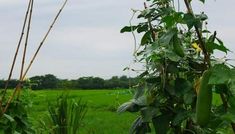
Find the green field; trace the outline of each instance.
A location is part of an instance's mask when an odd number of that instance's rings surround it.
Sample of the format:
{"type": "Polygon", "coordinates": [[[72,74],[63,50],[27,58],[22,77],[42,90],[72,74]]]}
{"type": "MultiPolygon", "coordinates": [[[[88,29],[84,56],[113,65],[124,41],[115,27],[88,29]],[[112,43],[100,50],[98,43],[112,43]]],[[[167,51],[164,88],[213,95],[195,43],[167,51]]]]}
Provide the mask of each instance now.
{"type": "MultiPolygon", "coordinates": [[[[77,99],[82,98],[82,100],[87,102],[88,106],[88,110],[86,115],[84,119],[84,124],[82,128],[80,133],[85,134],[128,134],[131,124],[135,119],[137,115],[129,113],[118,114],[116,111],[117,107],[122,103],[130,99],[132,95],[128,90],[73,90],[69,91],[70,98],[77,99]]],[[[34,126],[38,126],[39,120],[44,118],[48,114],[47,110],[47,106],[48,102],[56,102],[56,97],[60,95],[65,91],[51,90],[43,90],[39,91],[33,91],[29,93],[30,98],[32,101],[32,106],[29,114],[30,118],[34,125],[34,126]]]]}
{"type": "MultiPolygon", "coordinates": [[[[69,98],[72,99],[79,100],[80,98],[87,103],[88,109],[87,113],[83,121],[83,124],[80,131],[80,134],[128,134],[132,123],[136,118],[138,114],[129,113],[127,112],[120,114],[117,113],[116,110],[120,104],[129,100],[132,98],[132,93],[128,90],[122,89],[124,90],[65,90],[49,90],[29,91],[25,91],[22,96],[27,102],[31,102],[29,109],[28,107],[30,121],[32,122],[35,130],[41,127],[39,121],[45,119],[49,114],[47,110],[48,102],[55,103],[58,96],[65,93],[69,93],[69,98]]],[[[221,101],[219,100],[219,96],[214,94],[214,104],[220,105],[221,101]]]]}

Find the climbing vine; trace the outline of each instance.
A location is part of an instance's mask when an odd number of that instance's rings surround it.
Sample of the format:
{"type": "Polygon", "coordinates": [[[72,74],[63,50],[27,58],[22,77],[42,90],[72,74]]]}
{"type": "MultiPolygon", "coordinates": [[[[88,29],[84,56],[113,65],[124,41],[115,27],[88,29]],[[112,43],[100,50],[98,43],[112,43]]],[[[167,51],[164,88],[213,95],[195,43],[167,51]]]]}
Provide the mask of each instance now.
{"type": "MultiPolygon", "coordinates": [[[[137,18],[140,23],[126,26],[121,29],[121,33],[128,32],[143,35],[137,48],[134,54],[136,62],[144,63],[145,70],[138,76],[140,80],[133,99],[123,104],[119,107],[118,112],[122,112],[126,111],[133,112],[139,112],[139,116],[133,123],[129,133],[141,134],[153,131],[158,134],[175,133],[190,133],[194,134],[199,133],[230,133],[235,132],[235,76],[235,71],[234,66],[230,64],[226,58],[218,58],[215,53],[218,51],[222,52],[226,55],[230,51],[219,38],[216,31],[208,31],[207,26],[208,17],[204,12],[196,13],[193,11],[192,0],[186,0],[182,1],[176,0],[147,0],[143,6],[143,10],[133,10],[134,14],[138,14],[137,18]]],[[[206,3],[206,0],[198,0],[198,2],[206,3]]]]}

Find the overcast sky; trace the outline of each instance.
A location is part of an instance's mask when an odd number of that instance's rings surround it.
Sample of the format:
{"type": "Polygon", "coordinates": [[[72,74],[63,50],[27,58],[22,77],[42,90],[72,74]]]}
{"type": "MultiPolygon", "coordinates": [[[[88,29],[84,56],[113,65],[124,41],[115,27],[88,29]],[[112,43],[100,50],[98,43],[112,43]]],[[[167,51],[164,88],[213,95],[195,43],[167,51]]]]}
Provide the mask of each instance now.
{"type": "MultiPolygon", "coordinates": [[[[123,34],[118,33],[122,27],[128,24],[132,13],[130,8],[139,9],[143,8],[143,0],[106,0],[94,1],[94,2],[86,0],[68,0],[67,6],[65,8],[40,52],[36,60],[28,74],[28,77],[35,75],[40,75],[49,73],[54,74],[60,78],[75,79],[82,76],[97,76],[105,78],[109,78],[115,75],[129,75],[130,72],[123,72],[123,68],[124,68],[132,63],[133,39],[131,33],[123,34]]],[[[0,74],[0,78],[6,78],[9,72],[9,68],[12,61],[13,56],[21,31],[24,16],[28,1],[29,0],[0,0],[0,74]]],[[[234,34],[235,36],[235,18],[233,14],[235,11],[234,7],[235,1],[231,0],[224,1],[220,0],[208,0],[208,2],[205,6],[198,4],[194,7],[198,11],[205,10],[209,17],[209,23],[208,27],[211,31],[216,30],[218,34],[218,37],[222,38],[227,46],[233,51],[235,51],[235,47],[233,45],[235,42],[234,34]]],[[[27,60],[28,62],[48,28],[55,15],[63,2],[62,0],[35,0],[35,1],[31,32],[29,43],[29,48],[27,54],[27,60]]],[[[19,64],[17,64],[16,69],[14,73],[14,77],[17,78],[19,74],[19,64]]],[[[233,53],[229,56],[235,58],[233,53]]]]}

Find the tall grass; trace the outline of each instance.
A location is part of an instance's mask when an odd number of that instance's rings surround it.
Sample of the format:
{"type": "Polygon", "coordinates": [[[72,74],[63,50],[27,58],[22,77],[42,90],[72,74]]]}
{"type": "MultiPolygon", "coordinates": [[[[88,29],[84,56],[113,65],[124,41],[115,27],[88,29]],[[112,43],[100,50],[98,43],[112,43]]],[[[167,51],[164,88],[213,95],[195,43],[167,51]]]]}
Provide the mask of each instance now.
{"type": "Polygon", "coordinates": [[[76,134],[78,133],[80,129],[78,129],[82,126],[82,122],[87,111],[87,104],[83,102],[82,101],[81,99],[75,100],[74,99],[70,100],[69,99],[69,95],[67,94],[63,94],[57,98],[57,103],[55,104],[49,102],[48,105],[48,110],[49,114],[48,119],[49,120],[48,124],[44,124],[45,129],[47,127],[45,126],[50,126],[52,128],[47,128],[49,131],[49,133],[58,134],[76,134]]]}

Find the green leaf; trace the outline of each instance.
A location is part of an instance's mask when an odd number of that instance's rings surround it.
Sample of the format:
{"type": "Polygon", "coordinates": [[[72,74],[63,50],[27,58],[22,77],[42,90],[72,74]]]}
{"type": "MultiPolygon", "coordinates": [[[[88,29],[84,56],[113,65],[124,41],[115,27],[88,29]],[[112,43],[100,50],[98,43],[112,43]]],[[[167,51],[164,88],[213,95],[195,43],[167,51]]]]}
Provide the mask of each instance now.
{"type": "Polygon", "coordinates": [[[176,54],[176,53],[172,51],[166,50],[166,54],[165,52],[167,59],[168,57],[171,61],[176,62],[180,61],[181,59],[181,57],[176,54]]]}
{"type": "Polygon", "coordinates": [[[147,132],[151,132],[151,127],[150,129],[149,123],[143,122],[142,117],[138,117],[133,123],[130,129],[130,134],[146,134],[147,132]]]}
{"type": "Polygon", "coordinates": [[[131,101],[124,103],[120,106],[119,107],[117,110],[118,113],[122,113],[126,111],[133,112],[137,112],[139,109],[138,105],[137,105],[131,101]]]}
{"type": "Polygon", "coordinates": [[[203,3],[205,3],[205,0],[198,0],[201,1],[203,3]]]}
{"type": "Polygon", "coordinates": [[[151,31],[147,31],[149,32],[146,32],[143,36],[141,40],[141,45],[143,45],[147,44],[151,42],[151,31]]]}
{"type": "Polygon", "coordinates": [[[2,115],[11,122],[14,122],[15,121],[14,118],[7,114],[2,115]]]}
{"type": "Polygon", "coordinates": [[[148,24],[145,24],[138,26],[137,31],[139,33],[148,31],[148,24]]]}
{"type": "Polygon", "coordinates": [[[173,120],[172,123],[174,126],[179,125],[185,120],[189,117],[191,116],[192,112],[193,111],[178,111],[177,114],[173,120]]]}
{"type": "Polygon", "coordinates": [[[184,15],[183,19],[184,23],[186,23],[188,27],[189,30],[194,26],[201,29],[202,28],[202,24],[200,20],[200,18],[195,18],[192,14],[188,13],[184,15]]]}
{"type": "Polygon", "coordinates": [[[195,93],[191,91],[189,92],[185,94],[184,93],[183,99],[185,104],[189,105],[193,103],[193,100],[195,96],[195,93]]]}
{"type": "Polygon", "coordinates": [[[131,32],[135,30],[136,30],[137,26],[127,26],[123,27],[120,31],[122,33],[127,32],[131,32]]]}
{"type": "Polygon", "coordinates": [[[135,89],[135,93],[133,98],[136,99],[144,95],[145,91],[146,90],[141,87],[137,87],[139,88],[135,89]]]}
{"type": "Polygon", "coordinates": [[[165,115],[160,115],[152,119],[153,125],[155,129],[155,133],[158,134],[166,134],[169,129],[169,124],[171,120],[171,118],[169,114],[165,115]]]}
{"type": "Polygon", "coordinates": [[[187,80],[186,80],[182,78],[177,78],[175,81],[175,90],[176,94],[180,96],[185,94],[187,92],[191,90],[192,90],[192,83],[187,80]]]}
{"type": "Polygon", "coordinates": [[[230,77],[230,68],[227,66],[223,64],[218,64],[213,67],[212,68],[212,72],[211,76],[209,80],[209,84],[217,85],[218,84],[225,84],[229,81],[230,77]]]}
{"type": "Polygon", "coordinates": [[[235,115],[233,113],[229,113],[229,112],[221,116],[221,119],[229,122],[235,122],[235,115]]]}
{"type": "Polygon", "coordinates": [[[150,77],[146,79],[147,84],[148,83],[155,84],[160,84],[161,80],[161,78],[159,77],[150,77]]]}
{"type": "Polygon", "coordinates": [[[208,16],[205,14],[203,13],[195,16],[200,19],[202,21],[204,21],[208,19],[208,16]]]}
{"type": "Polygon", "coordinates": [[[170,29],[164,34],[160,37],[160,42],[165,45],[169,45],[170,42],[175,34],[177,34],[177,30],[178,32],[177,28],[173,28],[171,29],[170,29]]]}
{"type": "Polygon", "coordinates": [[[220,45],[214,42],[207,42],[206,44],[206,48],[209,53],[213,53],[214,50],[218,50],[223,52],[227,54],[227,53],[229,49],[227,49],[224,45],[220,45]]]}
{"type": "Polygon", "coordinates": [[[158,109],[154,107],[145,107],[140,110],[142,111],[140,111],[143,122],[150,122],[155,115],[156,117],[156,114],[160,113],[159,109],[158,109]]]}
{"type": "Polygon", "coordinates": [[[166,17],[162,18],[162,21],[165,22],[167,27],[172,27],[175,23],[174,17],[169,15],[170,16],[164,16],[166,17]]]}

